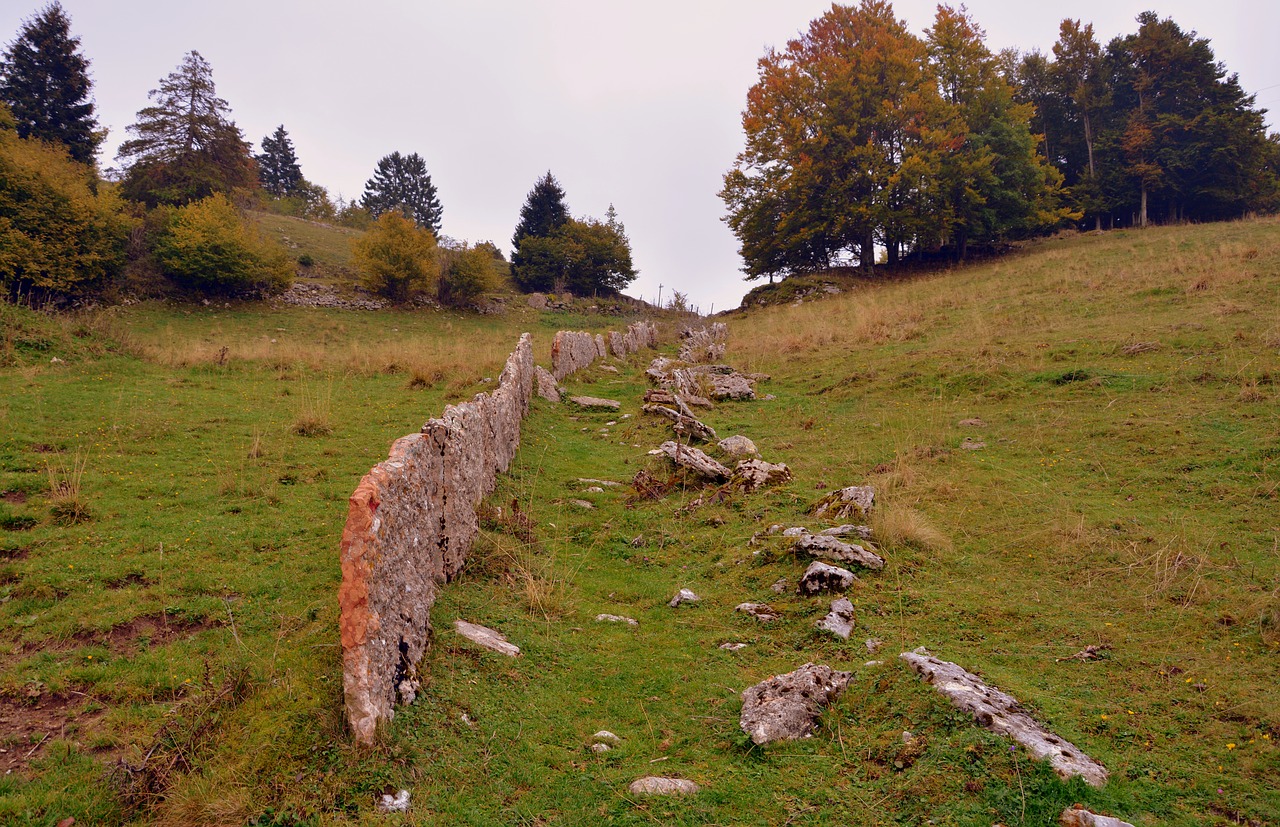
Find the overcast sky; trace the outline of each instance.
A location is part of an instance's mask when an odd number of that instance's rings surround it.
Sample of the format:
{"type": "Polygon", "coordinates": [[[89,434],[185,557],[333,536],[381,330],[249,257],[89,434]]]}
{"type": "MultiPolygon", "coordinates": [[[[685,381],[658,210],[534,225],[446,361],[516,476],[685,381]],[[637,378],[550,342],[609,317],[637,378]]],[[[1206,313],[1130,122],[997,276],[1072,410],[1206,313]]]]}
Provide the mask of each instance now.
{"type": "MultiPolygon", "coordinates": [[[[394,151],[423,155],[444,206],[443,233],[462,240],[493,240],[507,251],[520,207],[536,179],[549,169],[563,184],[572,214],[601,217],[612,202],[626,226],[640,276],[628,292],[651,300],[679,289],[706,312],[734,307],[751,284],[742,281],[736,241],[720,219],[725,209],[716,194],[742,145],[740,115],[760,57],[768,46],[781,46],[831,6],[817,0],[647,0],[625,3],[606,0],[217,0],[61,0],[91,66],[99,121],[111,130],[102,159],[108,167],[149,92],[194,48],[210,62],[218,91],[254,148],[281,123],[293,139],[305,177],[349,199],[359,196],[379,157],[394,151]]],[[[1100,42],[1136,30],[1135,16],[1148,8],[1211,40],[1217,57],[1265,107],[1280,109],[1280,4],[1269,0],[1167,0],[1163,3],[1105,0],[1046,3],[1023,0],[969,0],[967,6],[993,48],[1050,49],[1065,14],[1093,23],[1100,42]]],[[[0,35],[7,44],[44,0],[0,0],[0,35]]],[[[894,10],[918,34],[931,25],[935,2],[898,0],[894,10]]]]}

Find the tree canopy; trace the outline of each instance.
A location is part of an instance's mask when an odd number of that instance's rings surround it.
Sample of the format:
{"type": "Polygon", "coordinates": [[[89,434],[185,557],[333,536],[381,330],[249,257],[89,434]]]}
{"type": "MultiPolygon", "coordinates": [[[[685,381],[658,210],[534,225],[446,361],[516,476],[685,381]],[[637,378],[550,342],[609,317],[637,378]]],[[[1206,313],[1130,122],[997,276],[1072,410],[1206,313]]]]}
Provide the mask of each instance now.
{"type": "Polygon", "coordinates": [[[261,153],[256,156],[259,173],[259,181],[265,191],[279,198],[298,195],[304,181],[293,144],[282,124],[272,135],[264,137],[261,142],[261,153]]]}
{"type": "Polygon", "coordinates": [[[391,211],[399,212],[419,226],[439,236],[443,212],[437,192],[421,156],[415,152],[406,156],[395,151],[379,160],[372,178],[366,182],[361,204],[375,219],[391,211]]]}
{"type": "Polygon", "coordinates": [[[9,105],[19,137],[37,139],[64,146],[73,159],[82,163],[92,163],[96,152],[105,135],[99,131],[90,94],[89,61],[79,53],[80,39],[70,35],[70,20],[59,3],[53,2],[23,24],[16,40],[9,45],[0,61],[0,100],[9,105]]]}
{"type": "Polygon", "coordinates": [[[257,186],[257,170],[248,144],[230,116],[227,101],[217,97],[210,65],[194,50],[185,56],[181,65],[160,82],[159,88],[148,93],[154,104],[137,112],[137,121],[127,129],[136,137],[121,144],[118,156],[126,165],[122,189],[126,196],[151,206],[163,203],[181,205],[219,193],[257,186]]]}
{"type": "Polygon", "coordinates": [[[398,210],[391,210],[381,214],[370,229],[352,243],[353,257],[362,271],[366,286],[374,292],[397,302],[405,302],[415,293],[426,291],[436,286],[437,270],[437,243],[430,229],[420,227],[398,210]]]}

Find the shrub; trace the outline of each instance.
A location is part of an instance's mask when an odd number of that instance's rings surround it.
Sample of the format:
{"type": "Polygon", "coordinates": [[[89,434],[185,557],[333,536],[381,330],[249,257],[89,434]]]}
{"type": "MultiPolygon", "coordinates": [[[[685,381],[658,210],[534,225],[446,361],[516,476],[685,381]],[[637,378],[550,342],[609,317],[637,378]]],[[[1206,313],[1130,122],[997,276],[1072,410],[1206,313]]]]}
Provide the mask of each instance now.
{"type": "Polygon", "coordinates": [[[437,244],[430,231],[418,228],[413,222],[396,211],[382,214],[366,234],[352,242],[352,253],[366,285],[371,291],[397,302],[403,302],[415,293],[430,290],[436,278],[437,244]]]}
{"type": "Polygon", "coordinates": [[[470,248],[464,246],[460,248],[446,251],[443,258],[438,289],[438,298],[442,304],[453,306],[464,306],[472,303],[494,284],[497,261],[489,251],[479,246],[470,248]]]}
{"type": "Polygon", "coordinates": [[[223,194],[216,194],[176,210],[170,223],[157,241],[155,256],[164,274],[182,287],[208,293],[227,295],[250,295],[277,292],[289,286],[291,267],[283,251],[272,247],[242,220],[234,205],[223,194]]]}

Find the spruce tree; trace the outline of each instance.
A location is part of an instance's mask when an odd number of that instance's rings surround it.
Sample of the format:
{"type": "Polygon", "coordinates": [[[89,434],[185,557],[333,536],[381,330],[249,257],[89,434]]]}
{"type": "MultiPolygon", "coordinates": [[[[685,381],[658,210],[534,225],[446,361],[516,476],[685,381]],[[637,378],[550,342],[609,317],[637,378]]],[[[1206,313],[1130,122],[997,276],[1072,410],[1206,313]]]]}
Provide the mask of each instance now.
{"type": "Polygon", "coordinates": [[[104,135],[98,132],[93,103],[90,99],[91,82],[88,75],[89,61],[78,52],[80,40],[70,35],[70,20],[58,2],[53,2],[24,24],[16,40],[10,44],[0,61],[0,98],[10,107],[20,137],[37,139],[64,145],[72,158],[82,163],[91,163],[104,135]]]}
{"type": "Polygon", "coordinates": [[[392,211],[399,211],[421,228],[429,230],[438,237],[440,232],[443,211],[437,192],[421,156],[415,153],[405,156],[396,151],[379,160],[372,178],[366,182],[361,204],[375,218],[392,211]]]}
{"type": "Polygon", "coordinates": [[[262,153],[256,156],[259,169],[259,180],[263,188],[269,193],[277,197],[297,195],[304,181],[292,142],[284,128],[281,124],[273,134],[262,139],[261,145],[262,153]]]}
{"type": "Polygon", "coordinates": [[[537,181],[528,195],[520,213],[520,220],[513,235],[512,276],[518,286],[527,291],[551,289],[551,280],[546,274],[545,258],[547,250],[556,245],[538,243],[536,251],[521,253],[521,245],[527,239],[553,239],[570,221],[570,215],[564,200],[565,193],[549,170],[545,176],[537,181]]]}
{"type": "Polygon", "coordinates": [[[127,197],[153,206],[160,203],[183,205],[218,192],[228,193],[238,188],[254,187],[257,182],[256,166],[241,132],[230,118],[227,101],[217,97],[210,65],[195,51],[190,51],[176,70],[161,81],[159,88],[148,93],[154,104],[137,112],[137,122],[127,128],[135,137],[121,145],[118,156],[126,165],[122,191],[127,197]]]}

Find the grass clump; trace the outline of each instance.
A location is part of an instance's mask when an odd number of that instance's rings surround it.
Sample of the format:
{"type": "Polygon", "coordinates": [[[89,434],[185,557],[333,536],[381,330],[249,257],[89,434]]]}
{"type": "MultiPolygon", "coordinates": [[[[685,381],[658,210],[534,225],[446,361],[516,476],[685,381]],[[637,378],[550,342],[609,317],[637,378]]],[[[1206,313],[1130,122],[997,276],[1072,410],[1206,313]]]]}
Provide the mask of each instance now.
{"type": "Polygon", "coordinates": [[[88,464],[88,453],[78,449],[69,461],[51,460],[45,465],[48,482],[48,498],[52,517],[59,525],[72,525],[90,520],[91,515],[82,493],[82,480],[88,464]]]}

